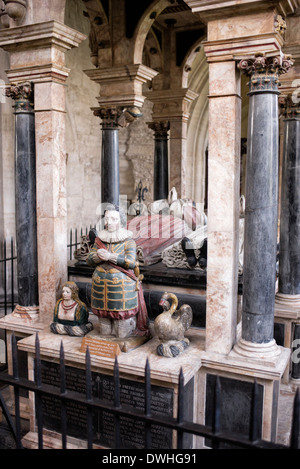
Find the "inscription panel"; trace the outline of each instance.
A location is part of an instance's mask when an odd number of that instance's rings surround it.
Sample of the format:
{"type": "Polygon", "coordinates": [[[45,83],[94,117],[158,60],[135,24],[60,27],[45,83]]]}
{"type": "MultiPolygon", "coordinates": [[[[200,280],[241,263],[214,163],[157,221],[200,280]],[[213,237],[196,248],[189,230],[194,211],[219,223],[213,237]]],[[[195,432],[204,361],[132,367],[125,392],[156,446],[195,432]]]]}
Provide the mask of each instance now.
{"type": "MultiPolygon", "coordinates": [[[[107,410],[94,410],[93,415],[93,424],[94,442],[110,447],[114,447],[115,431],[115,417],[107,410]]],[[[120,417],[121,442],[123,447],[136,449],[145,447],[145,432],[144,423],[135,417],[120,417]]],[[[145,397],[144,384],[125,379],[120,379],[120,400],[123,407],[131,407],[144,411],[145,397]]],[[[87,432],[87,425],[86,406],[75,403],[67,403],[67,431],[68,435],[84,439],[87,432]]],[[[174,389],[157,386],[151,386],[151,409],[153,414],[173,416],[174,398],[174,389]]],[[[43,418],[44,428],[55,431],[61,432],[61,406],[60,399],[50,396],[44,396],[42,400],[43,404],[43,418]]],[[[93,396],[104,400],[111,404],[114,400],[114,381],[112,376],[101,374],[93,372],[92,377],[92,390],[93,396]]],[[[85,371],[71,367],[66,367],[66,390],[86,393],[85,371]]],[[[158,425],[152,425],[152,447],[162,449],[172,448],[172,430],[158,425]]],[[[59,364],[42,361],[42,383],[60,387],[60,381],[59,364]]]]}

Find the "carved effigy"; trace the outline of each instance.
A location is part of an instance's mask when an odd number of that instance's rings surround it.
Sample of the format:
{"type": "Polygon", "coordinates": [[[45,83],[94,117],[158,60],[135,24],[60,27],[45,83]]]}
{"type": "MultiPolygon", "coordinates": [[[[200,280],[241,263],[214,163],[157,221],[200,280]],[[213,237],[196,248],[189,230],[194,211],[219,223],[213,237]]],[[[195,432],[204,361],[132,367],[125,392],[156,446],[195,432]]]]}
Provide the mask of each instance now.
{"type": "Polygon", "coordinates": [[[128,228],[133,233],[133,237],[136,243],[137,249],[137,258],[141,266],[142,265],[150,265],[161,261],[163,250],[167,247],[172,245],[186,236],[191,232],[185,221],[171,215],[162,215],[157,214],[155,215],[138,216],[129,221],[128,228]]]}
{"type": "Polygon", "coordinates": [[[126,229],[126,218],[122,209],[113,204],[107,204],[104,216],[105,228],[98,233],[93,246],[85,261],[95,269],[92,278],[91,305],[92,311],[99,319],[100,334],[104,336],[114,336],[120,339],[132,336],[149,336],[147,311],[144,300],[136,255],[136,244],[130,231],[126,229]]]}
{"type": "Polygon", "coordinates": [[[185,304],[178,309],[178,301],[177,296],[171,293],[165,292],[161,298],[159,303],[163,308],[163,313],[157,316],[154,322],[154,331],[160,342],[160,343],[157,347],[157,354],[166,357],[176,357],[188,347],[189,343],[189,339],[185,337],[185,333],[191,325],[193,317],[192,309],[189,305],[185,304]]]}
{"type": "Polygon", "coordinates": [[[188,261],[188,256],[184,249],[191,250],[196,260],[200,259],[199,258],[201,249],[204,243],[207,238],[207,225],[199,226],[195,231],[191,231],[187,238],[188,242],[186,244],[186,249],[183,242],[184,237],[172,245],[163,250],[162,255],[162,262],[166,265],[171,268],[185,268],[189,269],[193,268],[200,269],[200,265],[196,263],[192,266],[188,261]]]}
{"type": "Polygon", "coordinates": [[[50,326],[51,332],[62,335],[79,336],[84,336],[93,329],[93,325],[89,320],[89,313],[86,304],[81,301],[78,295],[79,289],[75,282],[69,281],[62,286],[62,297],[57,302],[54,309],[53,321],[50,326]]]}

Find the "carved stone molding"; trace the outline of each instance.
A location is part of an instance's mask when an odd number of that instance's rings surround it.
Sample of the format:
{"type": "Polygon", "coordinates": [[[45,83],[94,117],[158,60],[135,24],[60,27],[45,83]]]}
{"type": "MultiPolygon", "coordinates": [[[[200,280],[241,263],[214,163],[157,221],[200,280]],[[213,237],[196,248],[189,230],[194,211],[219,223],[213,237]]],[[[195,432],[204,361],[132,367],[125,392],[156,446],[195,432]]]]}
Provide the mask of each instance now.
{"type": "Polygon", "coordinates": [[[14,109],[15,107],[15,112],[32,112],[34,107],[34,92],[32,83],[28,82],[24,82],[26,83],[12,84],[5,89],[5,95],[13,99],[15,102],[14,109]]]}
{"type": "Polygon", "coordinates": [[[249,84],[249,92],[264,92],[269,91],[278,92],[279,76],[288,72],[293,65],[293,61],[290,56],[273,56],[269,57],[260,52],[255,55],[255,57],[241,60],[238,64],[238,68],[250,78],[249,84]]]}

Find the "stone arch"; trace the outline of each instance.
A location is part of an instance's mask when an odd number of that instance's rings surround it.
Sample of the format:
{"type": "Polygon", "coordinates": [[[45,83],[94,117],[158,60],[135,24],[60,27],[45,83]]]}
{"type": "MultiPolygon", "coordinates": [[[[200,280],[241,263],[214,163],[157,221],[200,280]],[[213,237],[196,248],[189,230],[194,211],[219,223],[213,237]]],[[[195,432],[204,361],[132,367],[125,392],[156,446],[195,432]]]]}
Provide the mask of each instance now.
{"type": "Polygon", "coordinates": [[[143,52],[144,48],[145,41],[148,33],[155,20],[164,9],[170,4],[169,0],[155,0],[146,10],[140,20],[135,30],[134,37],[133,63],[137,64],[142,63],[143,52]]]}

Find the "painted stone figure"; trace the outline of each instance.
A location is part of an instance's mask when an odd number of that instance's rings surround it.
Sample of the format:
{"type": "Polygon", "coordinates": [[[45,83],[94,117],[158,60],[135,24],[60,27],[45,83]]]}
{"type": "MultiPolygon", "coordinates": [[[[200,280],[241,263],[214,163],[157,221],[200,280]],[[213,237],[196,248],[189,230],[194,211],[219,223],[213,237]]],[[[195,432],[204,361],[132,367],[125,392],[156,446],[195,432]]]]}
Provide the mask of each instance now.
{"type": "Polygon", "coordinates": [[[58,334],[74,336],[83,336],[93,329],[93,325],[89,320],[89,313],[86,305],[79,299],[78,292],[78,287],[75,282],[70,281],[65,283],[62,288],[62,297],[57,302],[54,309],[54,314],[53,321],[50,326],[50,330],[54,333],[58,334]]]}
{"type": "Polygon", "coordinates": [[[86,259],[88,265],[95,267],[92,279],[91,304],[92,312],[99,317],[100,335],[112,335],[118,338],[124,338],[133,335],[147,336],[149,331],[147,324],[148,319],[136,259],[136,242],[131,238],[132,233],[126,229],[126,218],[122,209],[113,204],[108,204],[104,214],[105,227],[96,237],[94,245],[86,259]]]}

